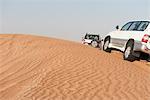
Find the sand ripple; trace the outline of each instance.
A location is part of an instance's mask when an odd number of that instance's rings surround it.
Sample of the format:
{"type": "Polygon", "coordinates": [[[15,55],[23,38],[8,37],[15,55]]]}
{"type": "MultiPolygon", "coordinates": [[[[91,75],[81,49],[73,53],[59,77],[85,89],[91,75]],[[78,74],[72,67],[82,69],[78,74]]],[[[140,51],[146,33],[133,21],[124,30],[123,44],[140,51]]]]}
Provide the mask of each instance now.
{"type": "Polygon", "coordinates": [[[114,52],[110,54],[91,47],[72,42],[61,40],[43,37],[39,37],[27,35],[0,35],[0,100],[150,100],[150,69],[144,62],[136,61],[131,63],[126,61],[122,60],[122,56],[119,52],[114,52]]]}

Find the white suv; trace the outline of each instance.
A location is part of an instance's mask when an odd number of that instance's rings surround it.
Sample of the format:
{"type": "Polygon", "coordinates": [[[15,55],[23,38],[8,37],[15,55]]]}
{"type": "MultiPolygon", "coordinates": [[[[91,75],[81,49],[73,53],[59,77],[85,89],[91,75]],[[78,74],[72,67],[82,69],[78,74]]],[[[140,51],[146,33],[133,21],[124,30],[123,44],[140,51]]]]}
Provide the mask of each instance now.
{"type": "Polygon", "coordinates": [[[91,47],[95,47],[95,48],[100,46],[101,42],[101,38],[99,34],[95,34],[87,33],[86,34],[83,38],[82,36],[82,44],[87,44],[93,46],[91,47]]]}
{"type": "Polygon", "coordinates": [[[111,48],[113,48],[121,50],[124,54],[123,53],[123,58],[126,60],[133,61],[136,55],[136,57],[138,57],[140,56],[140,52],[142,52],[146,53],[150,55],[150,21],[131,21],[133,22],[129,22],[126,24],[120,29],[119,30],[119,26],[116,27],[117,31],[110,32],[110,33],[105,36],[104,41],[103,50],[107,52],[111,52],[111,48]]]}

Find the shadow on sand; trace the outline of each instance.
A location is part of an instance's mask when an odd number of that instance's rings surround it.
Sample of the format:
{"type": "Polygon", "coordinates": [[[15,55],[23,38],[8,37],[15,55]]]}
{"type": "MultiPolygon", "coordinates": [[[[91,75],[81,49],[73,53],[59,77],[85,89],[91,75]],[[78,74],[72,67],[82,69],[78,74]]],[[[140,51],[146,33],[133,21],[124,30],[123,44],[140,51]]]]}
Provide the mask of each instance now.
{"type": "MultiPolygon", "coordinates": [[[[147,61],[149,57],[149,55],[145,53],[141,52],[140,53],[140,57],[135,57],[135,60],[134,61],[146,60],[147,61]]],[[[110,50],[118,51],[122,53],[124,52],[121,52],[123,51],[113,48],[110,50]]]]}

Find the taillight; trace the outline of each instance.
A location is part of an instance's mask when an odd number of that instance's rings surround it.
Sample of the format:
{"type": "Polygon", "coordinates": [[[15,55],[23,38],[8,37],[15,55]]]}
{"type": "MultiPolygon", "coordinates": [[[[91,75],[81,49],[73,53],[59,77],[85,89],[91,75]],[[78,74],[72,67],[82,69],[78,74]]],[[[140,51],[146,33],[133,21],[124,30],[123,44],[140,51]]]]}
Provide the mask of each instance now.
{"type": "Polygon", "coordinates": [[[146,34],[145,34],[142,39],[142,42],[147,43],[150,37],[150,35],[146,34]]]}

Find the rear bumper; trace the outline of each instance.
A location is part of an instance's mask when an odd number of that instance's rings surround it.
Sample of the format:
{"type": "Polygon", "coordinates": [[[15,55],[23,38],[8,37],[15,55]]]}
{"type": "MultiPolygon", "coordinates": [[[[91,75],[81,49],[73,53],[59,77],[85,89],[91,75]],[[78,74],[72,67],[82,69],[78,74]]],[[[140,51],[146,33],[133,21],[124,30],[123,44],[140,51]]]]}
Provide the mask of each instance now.
{"type": "Polygon", "coordinates": [[[144,45],[142,45],[141,50],[141,51],[145,53],[150,54],[150,49],[149,49],[144,45]]]}
{"type": "Polygon", "coordinates": [[[82,44],[90,44],[92,41],[93,40],[87,39],[83,39],[82,42],[82,44]]]}
{"type": "Polygon", "coordinates": [[[146,44],[145,44],[141,42],[135,42],[134,49],[134,51],[140,51],[145,53],[150,54],[150,49],[147,48],[146,44]]]}
{"type": "Polygon", "coordinates": [[[82,41],[82,44],[92,44],[90,42],[82,41]]]}

